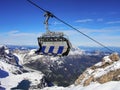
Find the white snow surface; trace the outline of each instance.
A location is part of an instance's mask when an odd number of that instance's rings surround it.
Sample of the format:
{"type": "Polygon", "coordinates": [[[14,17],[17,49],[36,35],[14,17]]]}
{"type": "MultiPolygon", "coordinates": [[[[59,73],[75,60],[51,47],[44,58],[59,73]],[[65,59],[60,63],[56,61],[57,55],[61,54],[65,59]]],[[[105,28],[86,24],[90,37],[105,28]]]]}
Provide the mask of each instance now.
{"type": "Polygon", "coordinates": [[[18,75],[11,75],[5,78],[3,78],[0,80],[1,82],[2,87],[7,88],[5,89],[10,90],[10,88],[16,87],[22,80],[29,80],[31,83],[31,85],[36,85],[40,83],[40,79],[42,79],[43,75],[43,74],[36,72],[27,72],[29,73],[25,73],[18,75]]]}
{"type": "Polygon", "coordinates": [[[18,71],[16,70],[20,70],[18,69],[20,68],[15,66],[2,61],[1,59],[0,62],[0,69],[5,71],[8,72],[11,76],[12,72],[18,71]]]}
{"type": "Polygon", "coordinates": [[[95,66],[102,66],[102,62],[100,62],[94,65],[95,66]]]}
{"type": "Polygon", "coordinates": [[[72,85],[68,87],[56,87],[58,86],[51,87],[47,87],[43,89],[40,90],[120,90],[120,86],[118,85],[120,85],[120,81],[110,81],[112,82],[108,82],[103,84],[96,83],[92,83],[88,86],[84,87],[80,85],[76,86],[72,85]]]}
{"type": "Polygon", "coordinates": [[[34,49],[30,50],[31,51],[27,54],[31,55],[35,54],[36,49],[34,49]]]}
{"type": "MultiPolygon", "coordinates": [[[[88,68],[85,72],[86,78],[85,77],[83,81],[85,80],[87,80],[85,79],[90,77],[90,76],[94,76],[94,78],[97,78],[102,76],[106,74],[111,71],[113,71],[119,69],[120,69],[120,60],[117,61],[110,65],[103,68],[101,67],[102,68],[97,68],[94,70],[93,70],[90,68],[88,68]]],[[[111,61],[108,56],[105,56],[104,58],[104,62],[111,62],[111,61]]],[[[98,63],[93,66],[98,66],[98,67],[103,65],[103,63],[101,62],[98,63]]]]}
{"type": "Polygon", "coordinates": [[[107,72],[113,71],[119,69],[120,69],[120,60],[118,61],[117,61],[110,65],[104,68],[100,68],[96,69],[96,72],[94,74],[95,77],[99,77],[103,75],[109,73],[107,72]]]}
{"type": "Polygon", "coordinates": [[[112,60],[108,57],[110,56],[106,56],[102,59],[104,59],[104,62],[112,62],[112,60]]]}
{"type": "Polygon", "coordinates": [[[77,47],[75,47],[71,49],[69,53],[69,55],[80,55],[84,54],[84,51],[81,50],[77,47]]]}
{"type": "Polygon", "coordinates": [[[28,69],[26,68],[25,70],[29,71],[24,73],[19,69],[19,67],[12,65],[7,63],[2,60],[0,60],[0,69],[5,71],[9,73],[9,76],[8,76],[4,78],[0,78],[0,86],[4,87],[5,88],[7,89],[5,90],[12,90],[10,88],[16,87],[22,80],[28,80],[32,83],[29,85],[36,85],[40,83],[40,81],[44,75],[45,74],[40,73],[42,72],[31,70],[33,69],[28,69]],[[17,74],[16,70],[17,71],[21,71],[21,74],[17,74]],[[15,73],[16,72],[16,74],[12,74],[15,73]]]}
{"type": "Polygon", "coordinates": [[[8,55],[10,53],[9,49],[6,49],[5,51],[8,55]]]}

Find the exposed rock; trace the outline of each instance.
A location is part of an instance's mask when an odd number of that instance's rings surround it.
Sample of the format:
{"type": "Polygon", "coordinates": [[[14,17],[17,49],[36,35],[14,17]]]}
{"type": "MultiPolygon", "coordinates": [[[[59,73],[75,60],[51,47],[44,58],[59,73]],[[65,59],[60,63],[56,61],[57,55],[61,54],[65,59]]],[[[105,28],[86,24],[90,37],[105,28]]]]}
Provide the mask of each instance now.
{"type": "Polygon", "coordinates": [[[91,77],[84,81],[83,85],[86,86],[90,84],[90,81],[91,83],[94,79],[94,77],[92,75],[91,77]]]}
{"type": "Polygon", "coordinates": [[[102,57],[103,56],[96,56],[80,55],[74,54],[76,55],[71,55],[64,57],[61,58],[57,57],[44,56],[40,56],[42,55],[36,56],[32,54],[29,54],[24,57],[24,60],[28,62],[28,60],[30,60],[29,63],[25,63],[24,65],[33,69],[35,69],[41,71],[46,75],[50,75],[46,78],[49,80],[56,83],[59,86],[70,86],[68,85],[73,84],[76,79],[80,74],[81,73],[88,67],[95,64],[95,63],[100,61],[102,57]],[[82,68],[79,68],[80,67],[82,68]]]}
{"type": "Polygon", "coordinates": [[[0,60],[2,60],[7,63],[19,66],[21,67],[19,64],[19,60],[17,56],[12,53],[10,49],[9,51],[9,48],[7,46],[1,45],[0,48],[0,60]]]}
{"type": "Polygon", "coordinates": [[[109,58],[113,61],[118,61],[120,58],[118,54],[119,53],[114,53],[110,55],[109,58]]]}
{"type": "Polygon", "coordinates": [[[5,56],[6,52],[5,51],[6,47],[4,46],[0,46],[0,57],[5,56]]]}
{"type": "Polygon", "coordinates": [[[100,62],[89,68],[84,72],[83,73],[83,74],[79,76],[77,80],[75,81],[75,85],[79,85],[80,84],[84,86],[86,86],[90,84],[92,82],[98,82],[102,84],[110,81],[119,81],[120,79],[120,59],[118,54],[116,53],[114,53],[109,56],[104,57],[101,62],[100,62]]]}
{"type": "Polygon", "coordinates": [[[82,76],[81,74],[75,82],[75,84],[80,84],[85,77],[83,73],[82,76]]]}
{"type": "Polygon", "coordinates": [[[120,80],[119,77],[120,73],[120,69],[116,69],[118,70],[108,72],[108,73],[104,75],[99,78],[96,79],[98,80],[95,80],[102,84],[103,83],[105,83],[109,81],[119,81],[120,80]]]}

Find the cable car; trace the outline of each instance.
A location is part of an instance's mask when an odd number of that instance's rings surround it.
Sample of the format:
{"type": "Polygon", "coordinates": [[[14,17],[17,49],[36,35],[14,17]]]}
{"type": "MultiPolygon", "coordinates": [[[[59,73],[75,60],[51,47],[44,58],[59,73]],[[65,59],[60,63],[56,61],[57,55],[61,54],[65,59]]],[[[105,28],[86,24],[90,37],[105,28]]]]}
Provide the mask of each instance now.
{"type": "Polygon", "coordinates": [[[72,47],[71,43],[69,41],[66,37],[64,37],[65,35],[61,32],[50,32],[48,29],[48,21],[50,17],[54,17],[55,18],[66,25],[70,27],[74,30],[88,38],[101,46],[112,52],[114,52],[114,51],[104,45],[91,37],[75,28],[71,25],[62,20],[54,15],[48,11],[47,11],[39,6],[33,2],[29,0],[26,0],[41,10],[45,12],[46,12],[44,16],[46,17],[45,23],[46,27],[46,31],[47,31],[46,33],[39,37],[38,38],[38,43],[40,47],[39,50],[36,51],[36,53],[51,55],[57,55],[66,56],[68,55],[70,50],[72,47]]]}
{"type": "Polygon", "coordinates": [[[66,38],[63,32],[51,32],[48,28],[48,21],[51,16],[52,18],[52,14],[50,12],[46,12],[44,16],[46,17],[46,19],[44,23],[46,26],[46,34],[45,32],[42,36],[38,37],[38,44],[40,48],[35,52],[43,55],[61,56],[67,56],[68,55],[70,50],[72,46],[70,42],[67,38],[67,36],[66,38]]]}

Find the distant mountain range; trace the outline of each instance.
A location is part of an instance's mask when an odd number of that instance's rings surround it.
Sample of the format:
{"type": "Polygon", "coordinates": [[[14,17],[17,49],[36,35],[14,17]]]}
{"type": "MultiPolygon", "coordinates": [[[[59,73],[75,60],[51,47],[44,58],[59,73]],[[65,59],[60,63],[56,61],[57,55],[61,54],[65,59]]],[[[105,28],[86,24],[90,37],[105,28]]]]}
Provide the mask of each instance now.
{"type": "MultiPolygon", "coordinates": [[[[113,53],[105,48],[101,47],[98,47],[94,46],[96,47],[92,46],[78,46],[79,49],[83,51],[87,54],[92,53],[92,54],[96,53],[100,52],[99,53],[109,54],[113,53]]],[[[14,50],[14,49],[25,50],[38,49],[39,47],[39,46],[25,45],[20,45],[22,46],[16,45],[6,45],[9,49],[14,50]]],[[[115,52],[119,53],[120,55],[120,47],[107,47],[109,48],[115,52]]]]}

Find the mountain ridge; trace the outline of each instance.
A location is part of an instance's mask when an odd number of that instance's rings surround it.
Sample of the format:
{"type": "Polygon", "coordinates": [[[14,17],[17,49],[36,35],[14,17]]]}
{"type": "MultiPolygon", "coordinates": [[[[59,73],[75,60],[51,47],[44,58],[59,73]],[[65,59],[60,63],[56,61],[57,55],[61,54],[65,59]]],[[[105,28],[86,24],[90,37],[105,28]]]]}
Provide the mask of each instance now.
{"type": "Polygon", "coordinates": [[[120,58],[118,54],[116,53],[114,53],[109,56],[105,56],[102,61],[87,69],[87,70],[83,72],[83,74],[79,76],[77,80],[75,81],[75,85],[77,85],[81,84],[85,86],[89,85],[91,82],[98,82],[102,84],[110,81],[119,81],[120,79],[119,77],[120,73],[120,58]]]}

